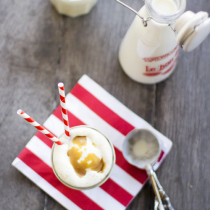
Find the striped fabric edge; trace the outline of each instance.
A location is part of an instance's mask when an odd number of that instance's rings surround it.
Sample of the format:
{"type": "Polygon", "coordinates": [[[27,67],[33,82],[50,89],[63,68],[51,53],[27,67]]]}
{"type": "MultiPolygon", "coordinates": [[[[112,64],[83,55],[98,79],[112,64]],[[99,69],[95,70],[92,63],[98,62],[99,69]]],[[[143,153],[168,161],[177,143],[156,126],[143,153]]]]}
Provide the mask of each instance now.
{"type": "MultiPolygon", "coordinates": [[[[112,127],[111,125],[106,122],[98,115],[92,110],[88,108],[85,104],[73,95],[71,93],[67,95],[66,100],[70,103],[66,103],[68,104],[67,109],[74,114],[77,118],[82,119],[84,123],[94,127],[99,130],[106,134],[107,137],[112,140],[112,142],[116,148],[118,148],[121,152],[122,150],[122,143],[125,137],[124,135],[117,130],[112,127]]],[[[163,139],[159,137],[160,142],[162,150],[166,153],[170,150],[171,146],[172,146],[171,141],[167,141],[167,142],[163,139]]]]}
{"type": "MultiPolygon", "coordinates": [[[[44,160],[40,158],[40,152],[33,148],[33,145],[28,144],[24,149],[19,155],[18,158],[20,159],[27,165],[32,169],[39,175],[62,193],[78,206],[83,209],[108,209],[113,210],[117,209],[122,210],[120,209],[125,209],[125,206],[121,204],[113,197],[109,193],[105,192],[101,187],[100,189],[96,188],[89,190],[85,191],[81,191],[73,190],[67,187],[60,182],[56,177],[53,172],[52,168],[48,165],[49,161],[44,160]],[[100,195],[97,194],[99,193],[100,195]],[[82,200],[83,202],[80,201],[82,200]]],[[[37,140],[38,139],[33,139],[30,144],[34,144],[32,142],[37,140]]],[[[38,142],[34,142],[35,144],[38,142]]],[[[130,202],[131,198],[128,202],[130,202]]]]}
{"type": "Polygon", "coordinates": [[[115,112],[118,115],[134,127],[139,128],[146,128],[150,129],[159,137],[160,137],[166,146],[166,148],[165,152],[168,153],[170,150],[172,146],[172,142],[166,137],[155,129],[147,122],[141,118],[136,114],[129,109],[113,96],[105,90],[99,85],[89,77],[87,75],[83,75],[79,81],[77,82],[88,91],[105,105],[115,112]]]}
{"type": "MultiPolygon", "coordinates": [[[[124,140],[125,136],[115,129],[110,125],[106,122],[99,116],[90,109],[83,103],[73,95],[71,93],[67,95],[66,99],[68,103],[67,110],[73,114],[76,118],[82,119],[84,123],[82,124],[86,124],[95,128],[99,130],[105,134],[112,142],[115,147],[119,150],[122,151],[122,143],[124,140]]],[[[160,141],[162,150],[163,150],[166,154],[169,149],[167,143],[163,141],[160,141]]]]}
{"type": "Polygon", "coordinates": [[[43,161],[39,158],[32,152],[25,147],[22,152],[18,155],[18,158],[27,165],[40,176],[69,199],[76,205],[80,207],[82,209],[93,209],[100,210],[104,208],[100,206],[83,193],[83,192],[71,189],[61,183],[54,174],[52,168],[50,167],[43,161]],[[81,198],[82,200],[84,202],[81,202],[81,198]]]}
{"type": "MultiPolygon", "coordinates": [[[[100,208],[113,210],[118,209],[125,209],[125,206],[121,204],[111,195],[103,190],[103,188],[96,188],[89,190],[82,191],[78,191],[70,189],[58,181],[50,167],[38,156],[32,151],[26,147],[23,151],[18,157],[25,163],[29,166],[56,188],[58,189],[65,195],[80,207],[83,209],[100,209],[94,204],[97,204],[100,208]],[[80,200],[80,203],[82,199],[82,204],[79,203],[80,200]],[[57,181],[59,182],[57,184],[56,181],[57,181]]],[[[130,198],[129,201],[131,200],[130,198]]]]}
{"type": "Polygon", "coordinates": [[[88,91],[82,86],[78,83],[77,83],[71,91],[70,94],[71,94],[81,101],[83,103],[90,109],[103,119],[104,121],[110,125],[115,129],[119,131],[122,135],[126,136],[129,132],[135,128],[135,127],[121,117],[115,112],[107,106],[104,104],[92,94],[88,91]]]}
{"type": "Polygon", "coordinates": [[[57,201],[59,201],[60,204],[67,209],[80,210],[82,209],[80,207],[75,204],[68,198],[55,188],[48,182],[39,175],[32,169],[30,167],[17,157],[12,163],[13,166],[28,178],[36,185],[44,191],[50,196],[57,201]]]}
{"type": "Polygon", "coordinates": [[[119,150],[122,150],[122,140],[123,142],[125,136],[105,121],[92,110],[90,109],[76,97],[74,95],[70,94],[69,93],[66,97],[66,101],[68,102],[67,109],[78,118],[80,119],[86,124],[95,128],[99,130],[107,136],[112,142],[119,150]]]}

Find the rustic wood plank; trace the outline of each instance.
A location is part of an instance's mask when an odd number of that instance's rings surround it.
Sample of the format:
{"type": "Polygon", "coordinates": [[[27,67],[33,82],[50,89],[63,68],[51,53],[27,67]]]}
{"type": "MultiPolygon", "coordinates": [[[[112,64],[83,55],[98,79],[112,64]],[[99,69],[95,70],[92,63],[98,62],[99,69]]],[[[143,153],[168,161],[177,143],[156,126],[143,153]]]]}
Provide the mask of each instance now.
{"type": "Polygon", "coordinates": [[[36,118],[38,122],[43,123],[53,109],[55,89],[55,74],[57,67],[59,30],[61,17],[53,10],[49,2],[39,1],[6,1],[0,1],[0,71],[0,92],[1,104],[0,102],[1,113],[0,126],[1,140],[0,155],[1,153],[0,176],[0,209],[15,209],[19,210],[28,209],[33,210],[44,209],[46,196],[44,192],[35,185],[27,178],[11,166],[12,161],[21,151],[30,138],[35,134],[36,130],[22,120],[17,116],[16,111],[21,108],[36,118]]]}

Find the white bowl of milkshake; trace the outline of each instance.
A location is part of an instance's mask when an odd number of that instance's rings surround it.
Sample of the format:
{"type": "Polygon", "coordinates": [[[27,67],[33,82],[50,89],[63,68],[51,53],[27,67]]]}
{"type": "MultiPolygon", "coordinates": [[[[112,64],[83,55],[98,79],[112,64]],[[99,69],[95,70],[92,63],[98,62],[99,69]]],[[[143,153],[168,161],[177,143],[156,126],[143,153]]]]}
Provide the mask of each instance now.
{"type": "Polygon", "coordinates": [[[53,171],[56,176],[62,183],[70,188],[78,190],[85,190],[94,188],[104,183],[109,177],[115,163],[115,152],[112,144],[108,138],[102,133],[94,128],[87,126],[78,126],[70,128],[70,138],[66,138],[64,132],[59,138],[63,143],[63,145],[58,145],[54,143],[52,150],[51,156],[51,160],[53,171]]]}

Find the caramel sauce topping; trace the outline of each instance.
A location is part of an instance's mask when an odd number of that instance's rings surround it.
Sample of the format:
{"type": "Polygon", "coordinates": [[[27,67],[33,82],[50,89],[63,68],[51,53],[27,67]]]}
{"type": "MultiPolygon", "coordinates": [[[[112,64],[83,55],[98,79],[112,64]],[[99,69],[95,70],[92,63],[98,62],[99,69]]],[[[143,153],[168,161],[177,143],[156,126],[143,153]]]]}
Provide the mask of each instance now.
{"type": "Polygon", "coordinates": [[[73,140],[73,144],[75,144],[79,146],[80,147],[78,148],[74,147],[68,150],[67,155],[69,156],[70,160],[71,163],[75,171],[78,175],[80,177],[84,176],[86,173],[86,169],[90,168],[91,170],[99,172],[103,171],[105,167],[105,163],[103,160],[103,158],[101,159],[97,157],[94,153],[88,154],[85,159],[79,162],[77,161],[81,158],[82,154],[82,151],[79,151],[79,148],[81,148],[83,146],[87,145],[87,140],[85,136],[76,136],[73,140]]]}
{"type": "Polygon", "coordinates": [[[73,140],[73,144],[77,144],[81,149],[82,146],[86,146],[87,144],[87,140],[85,136],[76,136],[73,140]]]}

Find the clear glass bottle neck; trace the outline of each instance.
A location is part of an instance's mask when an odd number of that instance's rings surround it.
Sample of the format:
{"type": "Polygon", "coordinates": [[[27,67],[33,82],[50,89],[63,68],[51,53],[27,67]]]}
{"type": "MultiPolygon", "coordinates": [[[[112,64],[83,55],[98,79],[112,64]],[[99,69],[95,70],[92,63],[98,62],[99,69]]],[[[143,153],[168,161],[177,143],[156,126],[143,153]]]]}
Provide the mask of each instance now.
{"type": "Polygon", "coordinates": [[[164,4],[165,1],[165,3],[168,1],[172,1],[173,4],[174,2],[176,9],[176,11],[170,14],[165,15],[167,14],[165,12],[161,13],[159,10],[157,11],[154,4],[156,0],[145,0],[145,3],[147,11],[150,17],[152,17],[153,20],[159,23],[166,24],[173,24],[185,10],[186,4],[186,0],[158,0],[158,3],[160,3],[164,4]]]}

